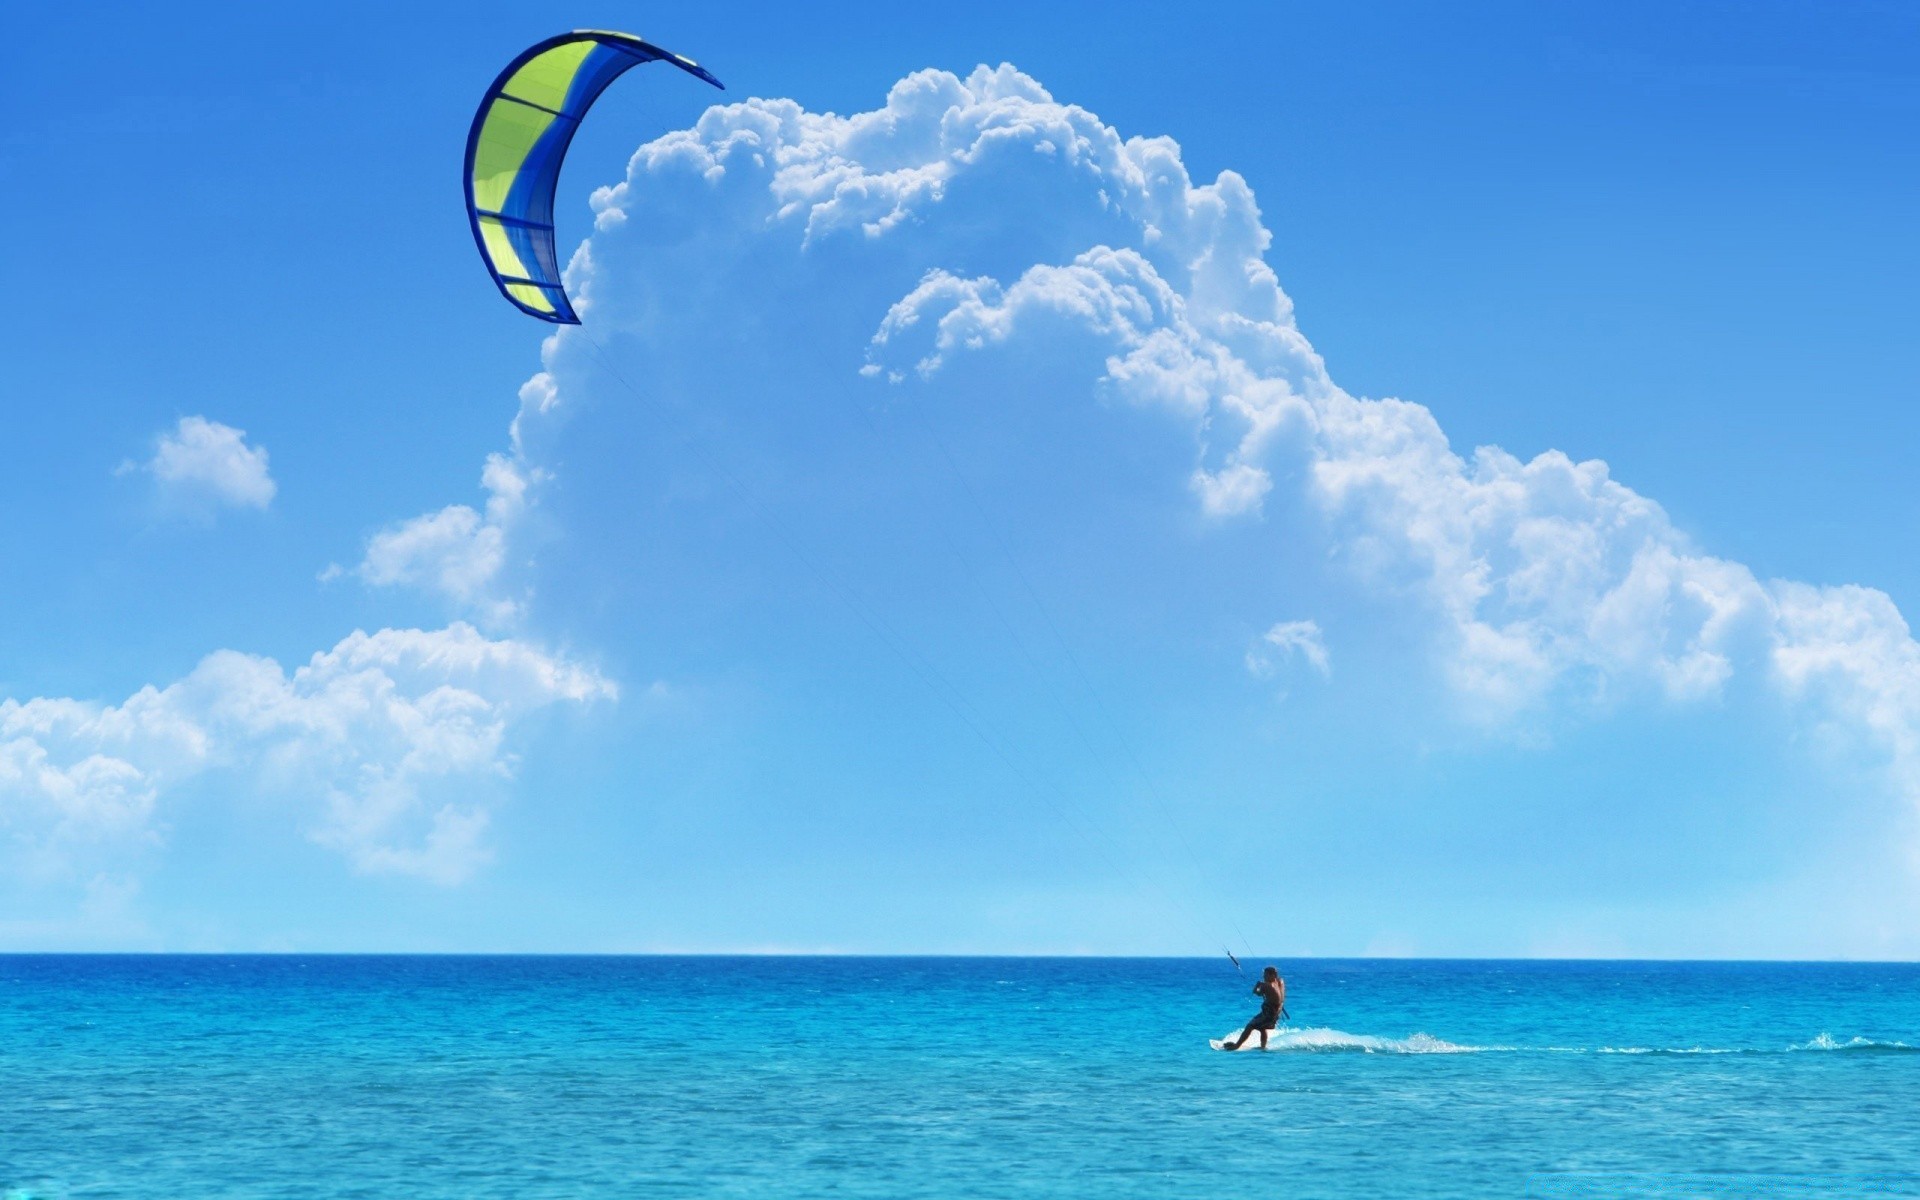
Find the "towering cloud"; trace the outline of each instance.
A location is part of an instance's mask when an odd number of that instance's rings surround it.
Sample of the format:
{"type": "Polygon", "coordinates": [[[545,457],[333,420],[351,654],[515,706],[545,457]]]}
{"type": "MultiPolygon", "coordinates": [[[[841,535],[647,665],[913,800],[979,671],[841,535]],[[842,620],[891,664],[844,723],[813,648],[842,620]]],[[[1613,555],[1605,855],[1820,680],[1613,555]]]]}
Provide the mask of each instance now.
{"type": "MultiPolygon", "coordinates": [[[[710,110],[695,126],[640,148],[624,182],[596,193],[597,231],[571,265],[573,288],[602,336],[624,336],[648,379],[673,378],[751,328],[764,362],[782,357],[767,341],[865,322],[864,352],[811,342],[788,356],[828,357],[911,403],[914,388],[975,362],[963,386],[1000,411],[1053,402],[1060,380],[1078,377],[1090,398],[1178,415],[1195,439],[1187,482],[1199,511],[1213,521],[1259,521],[1277,505],[1314,512],[1329,552],[1348,578],[1380,595],[1402,596],[1408,618],[1428,629],[1432,664],[1476,719],[1498,725],[1568,698],[1606,694],[1685,704],[1720,695],[1737,678],[1801,704],[1809,719],[1846,730],[1890,760],[1909,788],[1920,770],[1920,651],[1890,599],[1871,589],[1769,581],[1691,544],[1657,503],[1613,478],[1607,464],[1550,451],[1524,461],[1496,447],[1456,451],[1433,413],[1416,402],[1351,396],[1329,376],[1264,255],[1271,239],[1248,184],[1233,172],[1196,184],[1169,138],[1126,138],[1083,109],[1056,101],[1034,80],[1006,66],[961,77],[929,70],[901,80],[880,109],[845,117],[811,112],[788,100],[755,100],[710,110]],[[846,318],[794,317],[796,303],[846,318]]],[[[597,385],[591,342],[571,328],[549,343],[540,408],[523,406],[515,437],[536,444],[560,398],[597,385]]],[[[1281,623],[1263,653],[1286,650],[1321,668],[1327,660],[1317,625],[1281,623]]]]}

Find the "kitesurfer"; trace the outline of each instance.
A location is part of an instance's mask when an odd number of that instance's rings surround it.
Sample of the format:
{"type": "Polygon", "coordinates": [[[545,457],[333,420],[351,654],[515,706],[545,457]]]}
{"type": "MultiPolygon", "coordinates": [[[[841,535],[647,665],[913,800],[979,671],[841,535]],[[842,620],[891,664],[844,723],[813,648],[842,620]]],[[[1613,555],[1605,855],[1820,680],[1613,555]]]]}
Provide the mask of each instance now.
{"type": "Polygon", "coordinates": [[[1262,1005],[1260,1012],[1247,1023],[1237,1038],[1223,1048],[1235,1051],[1241,1048],[1256,1029],[1259,1033],[1261,1050],[1267,1050],[1269,1034],[1276,1027],[1284,1014],[1285,984],[1275,967],[1269,965],[1264,971],[1262,979],[1252,986],[1253,993],[1260,996],[1262,1005]]]}

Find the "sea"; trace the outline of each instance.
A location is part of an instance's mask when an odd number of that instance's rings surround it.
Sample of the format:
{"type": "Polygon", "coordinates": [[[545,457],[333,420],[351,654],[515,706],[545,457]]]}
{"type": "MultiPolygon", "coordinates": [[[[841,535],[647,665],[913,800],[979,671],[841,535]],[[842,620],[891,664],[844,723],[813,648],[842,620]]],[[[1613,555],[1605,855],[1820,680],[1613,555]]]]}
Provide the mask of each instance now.
{"type": "Polygon", "coordinates": [[[1172,1197],[1351,1198],[1920,1196],[1920,965],[1537,961],[1281,960],[1290,1018],[1265,1053],[1211,1050],[1257,1010],[1250,979],[1269,960],[1190,959],[799,957],[100,956],[0,956],[0,1195],[10,1200],[273,1198],[876,1197],[1172,1197]]]}

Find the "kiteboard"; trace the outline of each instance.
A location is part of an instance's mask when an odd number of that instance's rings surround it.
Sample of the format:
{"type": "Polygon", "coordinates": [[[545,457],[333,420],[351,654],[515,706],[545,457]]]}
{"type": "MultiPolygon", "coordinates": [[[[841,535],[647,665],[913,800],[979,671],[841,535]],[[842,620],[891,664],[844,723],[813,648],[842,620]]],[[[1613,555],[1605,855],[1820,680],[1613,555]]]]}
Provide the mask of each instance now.
{"type": "MultiPolygon", "coordinates": [[[[1247,1040],[1235,1051],[1231,1043],[1239,1036],[1238,1031],[1223,1038],[1209,1039],[1209,1045],[1213,1050],[1235,1052],[1258,1051],[1262,1048],[1258,1030],[1248,1036],[1247,1040]]],[[[1278,1035],[1269,1032],[1270,1040],[1278,1035]]]]}

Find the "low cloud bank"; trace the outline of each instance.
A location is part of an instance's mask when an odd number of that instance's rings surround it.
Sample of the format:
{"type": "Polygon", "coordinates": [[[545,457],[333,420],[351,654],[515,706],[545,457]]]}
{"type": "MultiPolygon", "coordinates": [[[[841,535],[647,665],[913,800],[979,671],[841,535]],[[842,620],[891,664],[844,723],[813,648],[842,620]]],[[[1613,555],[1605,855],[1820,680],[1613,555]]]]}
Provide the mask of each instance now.
{"type": "Polygon", "coordinates": [[[488,781],[511,774],[508,729],[520,717],[551,704],[612,699],[616,688],[593,671],[516,641],[488,639],[469,626],[457,624],[441,630],[397,629],[355,633],[290,672],[272,659],[225,650],[209,655],[187,676],[165,687],[145,687],[117,706],[60,698],[0,701],[0,825],[29,873],[59,877],[102,857],[164,840],[169,802],[191,781],[218,770],[238,774],[254,789],[304,802],[313,839],[342,853],[359,870],[410,875],[445,884],[460,882],[487,860],[488,781]]]}

